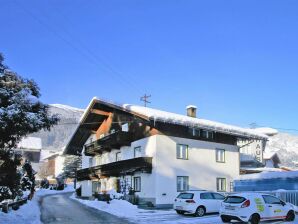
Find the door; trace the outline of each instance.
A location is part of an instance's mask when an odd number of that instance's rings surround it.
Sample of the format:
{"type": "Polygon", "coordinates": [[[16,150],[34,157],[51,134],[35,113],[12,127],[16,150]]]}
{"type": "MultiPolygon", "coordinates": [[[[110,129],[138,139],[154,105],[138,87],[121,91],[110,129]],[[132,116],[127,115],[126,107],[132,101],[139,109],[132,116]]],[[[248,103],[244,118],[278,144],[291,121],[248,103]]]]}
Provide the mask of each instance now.
{"type": "Polygon", "coordinates": [[[206,212],[208,213],[212,212],[216,212],[217,210],[217,202],[214,198],[212,193],[207,192],[205,193],[201,193],[200,196],[200,204],[201,204],[206,207],[206,212]]]}
{"type": "Polygon", "coordinates": [[[262,196],[264,200],[266,205],[265,205],[267,212],[266,210],[266,214],[268,214],[268,217],[264,217],[264,218],[273,219],[281,219],[285,218],[287,212],[283,202],[279,199],[273,196],[269,195],[264,195],[262,196]]]}
{"type": "Polygon", "coordinates": [[[215,203],[214,202],[215,206],[215,212],[219,212],[222,201],[225,199],[225,196],[222,195],[218,193],[213,193],[212,192],[213,196],[215,203]]]}

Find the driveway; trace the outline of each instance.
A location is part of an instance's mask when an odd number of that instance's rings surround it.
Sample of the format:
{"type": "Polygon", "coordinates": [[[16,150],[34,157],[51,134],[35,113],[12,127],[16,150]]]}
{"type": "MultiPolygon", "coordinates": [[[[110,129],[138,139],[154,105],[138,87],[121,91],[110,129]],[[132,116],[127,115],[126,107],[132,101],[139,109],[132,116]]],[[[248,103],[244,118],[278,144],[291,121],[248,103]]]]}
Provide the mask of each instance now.
{"type": "Polygon", "coordinates": [[[118,223],[125,224],[131,224],[133,223],[121,218],[119,218],[110,214],[93,209],[85,206],[73,200],[69,199],[70,194],[62,194],[46,196],[41,199],[41,221],[45,224],[53,224],[57,223],[62,224],[80,224],[84,223],[89,224],[89,223],[104,224],[120,224],[118,223]]]}

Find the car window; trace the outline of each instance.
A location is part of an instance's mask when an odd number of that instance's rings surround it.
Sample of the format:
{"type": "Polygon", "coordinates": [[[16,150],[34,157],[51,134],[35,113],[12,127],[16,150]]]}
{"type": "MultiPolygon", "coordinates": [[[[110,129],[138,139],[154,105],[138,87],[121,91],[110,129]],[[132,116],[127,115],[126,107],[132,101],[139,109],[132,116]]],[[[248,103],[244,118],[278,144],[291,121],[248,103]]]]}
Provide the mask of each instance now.
{"type": "Polygon", "coordinates": [[[201,193],[200,195],[200,199],[214,199],[211,193],[201,193]]]}
{"type": "Polygon", "coordinates": [[[268,195],[262,195],[263,198],[266,204],[281,204],[281,200],[275,197],[268,195]]]}
{"type": "Polygon", "coordinates": [[[226,203],[239,204],[245,201],[246,199],[246,198],[239,196],[229,196],[223,201],[226,203]]]}
{"type": "Polygon", "coordinates": [[[217,193],[213,193],[213,195],[214,199],[219,200],[224,200],[225,198],[226,197],[222,195],[217,193]]]}
{"type": "Polygon", "coordinates": [[[193,199],[194,194],[190,193],[180,193],[177,198],[182,199],[193,199]]]}

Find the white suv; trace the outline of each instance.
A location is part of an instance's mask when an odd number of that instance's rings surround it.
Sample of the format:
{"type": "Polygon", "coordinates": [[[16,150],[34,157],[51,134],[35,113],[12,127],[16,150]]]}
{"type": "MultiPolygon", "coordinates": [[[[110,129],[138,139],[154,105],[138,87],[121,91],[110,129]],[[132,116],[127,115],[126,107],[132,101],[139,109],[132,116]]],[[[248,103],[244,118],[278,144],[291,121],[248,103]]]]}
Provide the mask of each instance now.
{"type": "Polygon", "coordinates": [[[207,213],[212,213],[219,212],[221,203],[224,199],[226,197],[221,194],[213,192],[203,191],[186,191],[188,192],[184,192],[180,193],[174,201],[174,208],[178,214],[190,213],[200,217],[205,215],[207,213]]]}
{"type": "Polygon", "coordinates": [[[294,206],[290,203],[286,203],[276,197],[268,194],[258,193],[241,193],[237,194],[233,194],[229,196],[222,202],[220,212],[220,216],[222,221],[226,223],[232,220],[236,220],[245,222],[249,222],[252,224],[258,224],[262,220],[271,220],[284,219],[288,221],[293,221],[295,218],[294,206]]]}

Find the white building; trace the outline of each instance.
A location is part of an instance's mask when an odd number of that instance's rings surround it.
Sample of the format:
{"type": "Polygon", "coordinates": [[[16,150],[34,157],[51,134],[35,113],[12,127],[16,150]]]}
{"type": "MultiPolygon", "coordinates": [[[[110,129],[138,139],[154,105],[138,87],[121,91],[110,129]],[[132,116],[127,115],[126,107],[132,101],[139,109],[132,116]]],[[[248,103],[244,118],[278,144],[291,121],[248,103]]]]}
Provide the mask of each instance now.
{"type": "Polygon", "coordinates": [[[89,105],[84,114],[77,129],[65,149],[66,154],[78,154],[83,152],[82,165],[83,169],[78,171],[78,179],[82,187],[82,196],[90,198],[95,191],[107,191],[113,189],[126,194],[132,188],[139,197],[141,202],[150,202],[158,207],[167,207],[172,205],[174,199],[180,191],[203,189],[217,191],[229,191],[232,187],[230,183],[239,176],[240,168],[239,139],[266,142],[267,136],[252,130],[196,118],[196,108],[192,106],[187,108],[187,116],[167,112],[139,106],[114,104],[94,98],[89,105]]]}
{"type": "Polygon", "coordinates": [[[33,169],[37,172],[39,171],[39,164],[42,146],[42,143],[41,138],[33,137],[25,137],[27,138],[23,138],[18,144],[16,149],[14,150],[22,154],[23,158],[24,158],[30,161],[33,169]]]}

